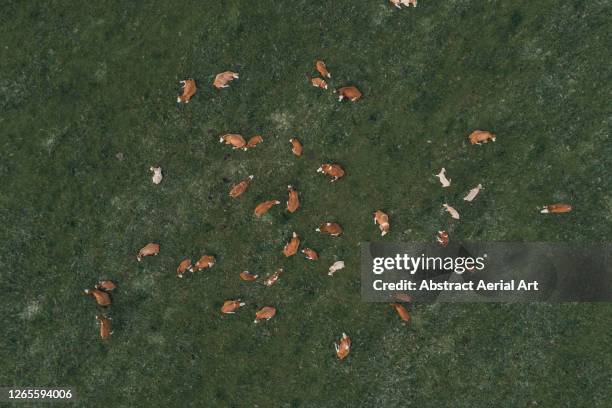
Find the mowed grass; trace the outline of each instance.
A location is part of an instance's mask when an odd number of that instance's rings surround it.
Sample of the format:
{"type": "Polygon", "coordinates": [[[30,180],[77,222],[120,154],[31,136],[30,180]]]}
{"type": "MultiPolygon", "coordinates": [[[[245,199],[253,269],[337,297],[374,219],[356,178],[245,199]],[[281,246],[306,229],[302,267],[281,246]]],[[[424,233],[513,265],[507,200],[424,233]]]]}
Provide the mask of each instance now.
{"type": "Polygon", "coordinates": [[[359,242],[382,240],[370,217],[377,208],[390,213],[393,231],[383,240],[431,242],[436,230],[448,229],[453,240],[595,242],[608,240],[612,225],[610,117],[610,3],[606,1],[421,1],[416,9],[397,11],[386,1],[305,1],[77,2],[4,2],[0,19],[0,249],[1,326],[0,386],[74,386],[82,407],[349,407],[399,406],[404,407],[606,407],[612,398],[612,307],[606,304],[414,305],[411,325],[403,326],[389,305],[360,302],[359,242]],[[331,86],[356,85],[365,93],[360,103],[338,103],[333,94],[309,86],[316,58],[324,59],[332,73],[331,86]],[[259,220],[251,215],[256,203],[270,199],[285,201],[288,183],[299,189],[303,208],[291,215],[278,206],[259,220]],[[102,277],[119,282],[110,308],[103,310],[81,292],[102,277]],[[294,230],[322,256],[318,262],[282,257],[281,249],[294,230]],[[174,276],[178,261],[206,253],[217,256],[215,268],[180,280],[174,276]],[[229,132],[263,135],[265,142],[249,152],[235,151],[218,143],[218,135],[229,132]],[[241,282],[237,274],[244,269],[264,276],[282,266],[286,272],[272,288],[241,282]],[[189,105],[175,104],[179,80],[195,77],[200,89],[189,105]],[[314,170],[324,161],[338,162],[348,171],[345,179],[332,184],[314,170]],[[354,349],[345,362],[336,360],[332,346],[344,330],[352,337],[354,349]],[[240,79],[221,92],[210,87],[215,74],[225,70],[240,71],[240,79]],[[324,220],[342,223],[346,233],[338,239],[319,236],[313,229],[324,220]],[[498,142],[469,147],[466,136],[475,128],[496,132],[498,142]],[[113,318],[113,337],[100,342],[94,316],[102,311],[113,318]],[[541,216],[538,207],[555,202],[570,202],[576,210],[561,216],[541,216]],[[249,191],[239,201],[228,198],[229,187],[251,174],[256,177],[249,191]],[[162,244],[159,256],[136,262],[135,253],[148,241],[162,244]],[[234,316],[220,316],[221,302],[238,297],[248,304],[234,316]],[[265,304],[279,309],[276,318],[254,326],[254,311],[265,304]],[[479,182],[487,189],[469,206],[460,198],[479,182]],[[166,179],[158,186],[151,184],[149,166],[161,164],[166,179]],[[443,190],[433,175],[444,165],[454,185],[443,190]],[[306,153],[299,159],[290,154],[290,137],[302,139],[306,153]],[[463,218],[453,223],[440,207],[446,201],[456,206],[463,218]],[[348,267],[329,279],[327,266],[342,258],[348,267]]]}

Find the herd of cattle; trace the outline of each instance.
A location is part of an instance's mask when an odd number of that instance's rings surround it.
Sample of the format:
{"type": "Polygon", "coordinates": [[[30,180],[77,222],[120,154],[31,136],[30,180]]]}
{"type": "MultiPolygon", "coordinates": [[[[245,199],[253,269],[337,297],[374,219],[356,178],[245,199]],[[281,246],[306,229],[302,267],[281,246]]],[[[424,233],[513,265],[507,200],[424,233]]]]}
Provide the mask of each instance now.
{"type": "MultiPolygon", "coordinates": [[[[176,276],[181,279],[187,272],[193,273],[214,267],[216,260],[213,255],[203,254],[194,265],[189,257],[180,261],[176,270],[176,276]]],[[[85,289],[84,293],[93,297],[99,306],[107,306],[111,304],[110,292],[117,287],[113,281],[104,280],[97,283],[93,289],[85,289]]],[[[220,142],[229,145],[234,149],[251,149],[263,141],[263,136],[255,135],[247,140],[240,134],[225,134],[220,137],[220,142]]],[[[323,163],[316,171],[327,176],[333,182],[345,177],[345,170],[338,163],[323,163]]],[[[323,61],[317,60],[314,67],[321,77],[310,78],[311,85],[323,89],[329,89],[325,79],[330,79],[331,75],[323,61]]],[[[403,303],[411,302],[411,297],[406,294],[397,294],[391,304],[402,321],[410,322],[410,315],[403,303]]],[[[178,103],[189,103],[198,90],[194,79],[181,80],[182,92],[177,98],[178,103]]],[[[363,95],[356,86],[344,86],[334,90],[339,96],[339,100],[347,99],[353,102],[360,100],[363,95]]],[[[475,146],[496,140],[496,136],[489,131],[475,130],[468,137],[469,143],[475,146]]],[[[228,88],[230,82],[239,78],[239,74],[231,71],[226,71],[216,75],[212,85],[217,89],[228,88]]],[[[349,355],[351,348],[351,338],[343,332],[339,340],[334,346],[337,357],[342,360],[349,355]]],[[[390,222],[388,214],[379,209],[373,213],[374,224],[378,224],[382,237],[390,233],[390,222]]],[[[235,199],[246,193],[255,176],[251,175],[233,185],[229,192],[230,198],[235,199]]],[[[297,254],[301,243],[299,235],[295,231],[281,252],[286,258],[297,254]]],[[[340,236],[343,232],[342,226],[334,222],[324,222],[315,231],[334,237],[340,236]]],[[[298,191],[289,184],[286,210],[290,213],[295,213],[300,207],[298,191]]],[[[112,333],[110,318],[104,315],[96,315],[101,339],[108,339],[112,333]]],[[[139,262],[145,257],[158,255],[161,246],[157,243],[148,243],[138,251],[136,258],[139,262]]],[[[240,299],[231,299],[224,302],[220,311],[224,314],[233,314],[246,304],[240,299]]],[[[253,212],[256,217],[260,217],[281,203],[277,200],[267,200],[256,205],[253,212]]],[[[255,312],[255,323],[273,318],[277,311],[275,307],[265,306],[255,312]]],[[[567,213],[573,208],[568,204],[561,203],[544,206],[541,213],[567,213]]],[[[266,286],[272,286],[284,271],[280,268],[264,278],[262,283],[266,286]]],[[[298,157],[302,155],[303,145],[298,138],[289,139],[292,153],[298,157]]],[[[446,175],[446,169],[442,168],[436,176],[444,189],[451,185],[451,180],[446,175]]],[[[468,192],[463,199],[467,202],[472,202],[484,187],[479,184],[468,192]]],[[[160,184],[163,179],[161,167],[151,167],[153,184],[160,184]]],[[[445,246],[449,244],[449,235],[447,231],[438,231],[435,238],[440,245],[445,246]]],[[[317,251],[311,248],[302,248],[301,253],[309,260],[318,261],[317,251]]],[[[260,276],[243,270],[238,277],[247,282],[257,281],[260,276]]],[[[459,212],[447,202],[441,206],[454,219],[460,219],[459,212]]],[[[416,6],[416,0],[391,0],[396,7],[412,5],[416,6]]],[[[330,276],[344,267],[344,261],[336,261],[329,269],[330,276]]]]}

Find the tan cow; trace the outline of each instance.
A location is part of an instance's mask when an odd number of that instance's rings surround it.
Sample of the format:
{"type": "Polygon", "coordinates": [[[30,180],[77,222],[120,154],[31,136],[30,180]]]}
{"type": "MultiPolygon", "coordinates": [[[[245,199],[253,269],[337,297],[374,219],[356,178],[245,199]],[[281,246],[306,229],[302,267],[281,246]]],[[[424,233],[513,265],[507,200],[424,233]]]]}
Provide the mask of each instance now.
{"type": "Polygon", "coordinates": [[[198,271],[210,268],[215,264],[216,260],[214,256],[208,255],[203,255],[196,263],[190,271],[193,272],[198,272],[198,271]]]}
{"type": "Polygon", "coordinates": [[[243,271],[239,275],[242,280],[252,282],[252,281],[256,281],[259,275],[253,274],[252,274],[248,271],[243,271]]]}
{"type": "Polygon", "coordinates": [[[291,143],[292,147],[292,151],[294,155],[298,156],[298,157],[302,155],[303,147],[299,139],[295,138],[293,138],[288,141],[291,143]]]}
{"type": "Polygon", "coordinates": [[[267,276],[263,283],[265,286],[269,287],[273,285],[279,278],[282,273],[283,273],[283,270],[284,269],[280,268],[273,273],[267,276]]]}
{"type": "Polygon", "coordinates": [[[296,254],[299,247],[300,241],[300,239],[298,235],[294,232],[293,233],[291,240],[284,246],[283,253],[285,257],[289,257],[294,255],[296,254]]]}
{"type": "Polygon", "coordinates": [[[190,99],[194,96],[197,90],[196,84],[193,79],[187,79],[179,82],[182,84],[182,94],[177,97],[177,103],[189,103],[190,99]]]}
{"type": "Polygon", "coordinates": [[[221,313],[226,314],[234,314],[239,308],[244,306],[247,303],[241,302],[240,298],[236,300],[229,300],[225,301],[221,308],[221,313]]]}
{"type": "Polygon", "coordinates": [[[231,189],[229,193],[230,197],[233,198],[237,198],[241,196],[248,188],[254,177],[253,175],[249,175],[246,179],[234,185],[231,189]]]}
{"type": "Polygon", "coordinates": [[[290,213],[294,213],[300,207],[299,196],[298,198],[298,193],[290,184],[288,187],[288,194],[287,209],[290,213]]]}
{"type": "Polygon", "coordinates": [[[246,149],[252,148],[256,146],[264,140],[262,136],[260,135],[255,135],[249,139],[246,145],[246,149]]]}
{"type": "Polygon", "coordinates": [[[310,248],[304,248],[301,252],[305,255],[306,259],[311,260],[318,260],[318,255],[316,251],[310,248]]]}
{"type": "Polygon", "coordinates": [[[269,320],[273,317],[274,317],[276,313],[276,309],[274,307],[266,306],[265,306],[256,312],[256,316],[254,322],[255,323],[259,323],[259,321],[264,320],[269,320]]]}
{"type": "Polygon", "coordinates": [[[184,273],[188,271],[193,272],[193,267],[190,259],[188,258],[181,261],[178,266],[176,272],[178,278],[183,278],[184,274],[184,273]]]}
{"type": "Polygon", "coordinates": [[[474,130],[469,136],[469,140],[472,145],[477,144],[479,145],[483,143],[487,143],[490,140],[494,142],[496,141],[496,136],[490,132],[488,131],[474,130]]]}
{"type": "Polygon", "coordinates": [[[441,246],[446,247],[449,243],[449,236],[448,232],[444,231],[438,231],[436,236],[436,240],[441,246]]]}
{"type": "Polygon", "coordinates": [[[105,292],[110,292],[117,288],[117,286],[115,282],[108,280],[101,280],[96,284],[95,283],[94,288],[100,290],[107,291],[105,292]]]}
{"type": "Polygon", "coordinates": [[[320,78],[316,77],[310,79],[312,85],[315,87],[327,90],[328,89],[328,85],[326,81],[320,78]]]}
{"type": "Polygon", "coordinates": [[[343,333],[341,338],[339,342],[338,343],[334,343],[334,346],[336,353],[338,359],[343,360],[349,355],[351,347],[351,342],[350,338],[345,334],[347,333],[343,333]]]}
{"type": "Polygon", "coordinates": [[[85,289],[84,292],[86,295],[90,295],[94,298],[98,305],[103,306],[109,306],[111,303],[111,299],[108,293],[104,291],[95,288],[93,289],[85,289]]]}
{"type": "Polygon", "coordinates": [[[153,167],[150,167],[150,171],[153,172],[152,178],[152,182],[157,185],[160,184],[163,179],[162,170],[160,166],[155,167],[151,166],[153,167]]]}
{"type": "Polygon", "coordinates": [[[331,177],[331,181],[334,182],[340,178],[344,177],[345,173],[344,169],[340,165],[336,164],[328,163],[323,163],[317,170],[317,172],[322,173],[331,177]]]}
{"type": "Polygon", "coordinates": [[[229,87],[228,83],[234,80],[239,78],[239,74],[231,71],[226,71],[216,75],[213,84],[213,86],[219,89],[225,88],[229,87]]]}
{"type": "Polygon", "coordinates": [[[226,134],[221,136],[219,140],[221,144],[222,143],[225,143],[227,145],[231,145],[233,149],[241,149],[246,150],[247,143],[242,135],[238,134],[226,134]]]}
{"type": "Polygon", "coordinates": [[[275,205],[276,205],[280,204],[280,201],[276,200],[269,200],[259,204],[255,207],[254,212],[255,216],[260,217],[264,215],[266,213],[275,205]]]}
{"type": "Polygon", "coordinates": [[[392,303],[391,305],[395,310],[401,319],[405,322],[409,322],[410,320],[410,315],[408,311],[404,306],[399,303],[392,303]]]}
{"type": "Polygon", "coordinates": [[[137,256],[137,260],[140,262],[141,261],[143,257],[150,256],[157,256],[160,250],[160,245],[155,243],[149,243],[139,250],[139,252],[137,256]]]}
{"type": "Polygon", "coordinates": [[[460,216],[457,210],[451,206],[446,203],[444,204],[443,205],[444,210],[449,213],[453,219],[460,219],[460,216]]]}
{"type": "Polygon", "coordinates": [[[390,0],[390,1],[396,8],[401,9],[403,5],[404,6],[409,8],[410,6],[411,5],[415,7],[417,6],[417,0],[390,0]]]}
{"type": "Polygon", "coordinates": [[[337,271],[345,268],[345,264],[344,261],[336,261],[335,263],[330,266],[328,270],[328,274],[329,276],[333,276],[335,273],[337,271]]]}
{"type": "Polygon", "coordinates": [[[325,62],[321,60],[317,60],[315,63],[315,67],[316,69],[322,77],[327,78],[331,78],[331,75],[327,69],[325,62]]]}
{"type": "Polygon", "coordinates": [[[478,184],[477,186],[471,189],[468,193],[463,199],[464,200],[469,202],[473,201],[480,191],[484,189],[485,188],[481,185],[483,184],[478,184]]]}
{"type": "Polygon", "coordinates": [[[100,327],[100,336],[102,340],[105,340],[109,338],[113,333],[111,330],[111,323],[110,325],[111,318],[104,315],[96,315],[96,320],[100,327]]]}
{"type": "Polygon", "coordinates": [[[451,184],[451,179],[448,179],[446,176],[446,169],[443,167],[437,175],[434,176],[437,177],[438,177],[441,184],[443,188],[449,187],[451,184]]]}
{"type": "Polygon", "coordinates": [[[325,233],[330,235],[336,237],[340,236],[343,232],[343,231],[342,227],[337,223],[333,223],[327,222],[322,224],[314,231],[318,232],[325,233]]]}
{"type": "Polygon", "coordinates": [[[568,204],[565,204],[559,203],[557,204],[553,204],[544,206],[541,211],[541,213],[567,213],[571,211],[572,210],[572,206],[568,204]]]}
{"type": "Polygon", "coordinates": [[[377,210],[374,214],[374,224],[378,224],[381,232],[381,236],[384,236],[389,232],[390,228],[389,218],[387,214],[380,210],[377,210]]]}
{"type": "Polygon", "coordinates": [[[348,86],[346,87],[342,87],[335,90],[333,92],[338,94],[338,100],[341,101],[345,98],[349,99],[350,101],[354,102],[358,100],[362,97],[362,94],[356,87],[352,86],[348,86]]]}

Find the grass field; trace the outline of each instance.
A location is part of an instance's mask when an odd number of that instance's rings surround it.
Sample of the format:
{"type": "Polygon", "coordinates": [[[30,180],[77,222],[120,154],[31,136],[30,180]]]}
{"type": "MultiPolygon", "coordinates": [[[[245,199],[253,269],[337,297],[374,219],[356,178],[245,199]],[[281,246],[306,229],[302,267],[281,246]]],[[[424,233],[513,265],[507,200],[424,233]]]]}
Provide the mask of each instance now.
{"type": "Polygon", "coordinates": [[[0,386],[74,386],[82,407],[607,407],[612,399],[612,306],[608,304],[414,305],[412,325],[403,326],[389,305],[362,303],[359,294],[359,242],[382,240],[370,214],[379,207],[390,214],[393,230],[383,240],[431,242],[435,231],[448,228],[454,240],[606,242],[612,232],[611,41],[611,1],[420,1],[418,8],[398,11],[384,0],[291,1],[81,2],[59,1],[31,2],[4,0],[0,17],[0,316],[0,386]],[[107,314],[113,318],[114,334],[108,342],[100,341],[94,316],[102,310],[81,292],[101,278],[115,279],[119,285],[107,314]],[[316,90],[308,82],[316,58],[324,59],[332,73],[331,86],[356,85],[365,93],[362,101],[339,103],[331,91],[316,90]],[[251,209],[262,200],[285,200],[288,183],[300,190],[303,208],[291,216],[277,207],[258,220],[251,209]],[[281,256],[282,247],[294,230],[321,255],[319,263],[281,256]],[[218,257],[213,269],[179,280],[174,273],[179,260],[205,253],[218,257]],[[218,143],[220,133],[263,134],[264,143],[249,152],[235,151],[218,143]],[[245,269],[264,276],[281,266],[287,271],[271,289],[240,281],[236,274],[245,269]],[[314,170],[324,161],[337,161],[347,170],[346,178],[332,184],[314,170]],[[177,105],[178,80],[195,77],[200,90],[188,105],[177,105]],[[337,361],[332,346],[344,330],[353,338],[353,351],[345,361],[337,361]],[[469,147],[466,136],[475,128],[496,132],[497,143],[469,147]],[[538,207],[554,202],[570,202],[575,211],[559,217],[539,215],[538,207]],[[315,227],[327,220],[342,223],[346,234],[336,239],[317,235],[315,227]],[[215,74],[226,70],[240,71],[240,78],[220,92],[211,86],[215,74]],[[238,200],[228,198],[229,187],[250,174],[256,176],[250,190],[238,200]],[[218,310],[225,299],[242,298],[248,304],[234,316],[221,316],[218,310]],[[276,306],[279,315],[265,324],[253,325],[254,310],[265,305],[276,306]],[[146,242],[160,242],[161,254],[138,263],[134,255],[146,242]],[[471,206],[461,205],[461,196],[480,181],[487,188],[471,206]],[[456,203],[463,219],[454,223],[440,208],[443,202],[456,203]],[[443,190],[433,176],[443,165],[452,179],[453,187],[443,190]],[[149,166],[161,164],[166,179],[158,186],[151,183],[149,166]],[[302,139],[305,153],[300,159],[290,153],[289,137],[302,139]],[[326,268],[339,258],[348,266],[329,279],[326,268]]]}

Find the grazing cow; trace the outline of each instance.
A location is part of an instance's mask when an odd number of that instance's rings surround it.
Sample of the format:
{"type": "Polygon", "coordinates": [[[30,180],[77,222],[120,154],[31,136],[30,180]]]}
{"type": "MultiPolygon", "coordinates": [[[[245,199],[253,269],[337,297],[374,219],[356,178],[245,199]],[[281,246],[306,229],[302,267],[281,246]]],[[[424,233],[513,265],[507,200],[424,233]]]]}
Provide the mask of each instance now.
{"type": "Polygon", "coordinates": [[[193,271],[193,267],[190,259],[188,258],[183,260],[182,260],[178,266],[176,272],[178,278],[183,278],[185,272],[189,271],[191,272],[193,271]]]}
{"type": "Polygon", "coordinates": [[[446,174],[446,169],[443,167],[437,175],[434,176],[437,177],[438,177],[440,182],[441,183],[443,188],[449,187],[451,184],[451,179],[447,179],[446,174]]]}
{"type": "Polygon", "coordinates": [[[153,172],[152,180],[154,184],[158,185],[159,184],[160,184],[163,178],[162,171],[161,167],[157,166],[159,167],[150,167],[150,171],[153,172]]]}
{"type": "Polygon", "coordinates": [[[242,271],[239,276],[242,280],[251,282],[252,281],[256,281],[259,275],[251,274],[251,273],[247,271],[242,271]]]}
{"type": "Polygon", "coordinates": [[[328,85],[326,81],[320,78],[316,77],[310,79],[312,85],[315,87],[327,90],[328,89],[328,85]]]}
{"type": "Polygon", "coordinates": [[[216,75],[213,84],[217,89],[220,89],[229,87],[228,83],[234,80],[239,78],[239,74],[231,71],[226,71],[216,75]]]}
{"type": "Polygon", "coordinates": [[[350,101],[354,102],[358,100],[362,97],[362,94],[356,87],[352,86],[346,86],[348,87],[343,87],[339,88],[336,90],[334,90],[334,93],[338,93],[339,97],[338,98],[339,101],[341,101],[345,98],[349,99],[350,101]]]}
{"type": "Polygon", "coordinates": [[[279,278],[281,273],[283,273],[283,270],[284,269],[280,268],[273,273],[267,276],[263,283],[265,286],[269,287],[273,285],[279,278]]]}
{"type": "Polygon", "coordinates": [[[294,255],[296,254],[299,247],[300,241],[300,239],[298,235],[297,235],[294,231],[291,239],[285,246],[283,250],[283,253],[285,257],[289,257],[294,255]]]}
{"type": "Polygon", "coordinates": [[[329,276],[333,276],[335,272],[344,268],[346,266],[345,265],[344,261],[336,261],[335,263],[330,266],[328,270],[328,274],[329,276]]]}
{"type": "Polygon", "coordinates": [[[246,147],[247,143],[243,137],[242,135],[236,134],[225,134],[220,137],[219,141],[228,145],[231,145],[233,149],[241,149],[246,150],[246,147]]]}
{"type": "Polygon", "coordinates": [[[292,151],[294,155],[298,156],[298,157],[302,155],[303,147],[300,141],[296,138],[293,138],[288,141],[291,143],[292,147],[292,151]]]}
{"type": "Polygon", "coordinates": [[[310,248],[304,248],[301,252],[305,255],[306,259],[311,260],[318,260],[318,255],[316,251],[310,248]]]}
{"type": "Polygon", "coordinates": [[[350,338],[346,335],[347,334],[343,332],[342,337],[338,343],[334,343],[334,346],[336,353],[338,359],[343,360],[349,355],[351,347],[351,342],[350,338]]]}
{"type": "Polygon", "coordinates": [[[197,272],[205,269],[210,268],[215,265],[216,260],[214,256],[208,255],[203,255],[196,263],[190,271],[193,272],[197,272]]]}
{"type": "Polygon", "coordinates": [[[260,135],[255,135],[249,139],[245,148],[245,150],[249,148],[253,148],[264,140],[262,136],[260,135]]]}
{"type": "Polygon", "coordinates": [[[328,234],[331,236],[336,237],[340,236],[343,232],[343,231],[342,227],[337,223],[333,223],[327,222],[322,224],[314,231],[328,234]]]}
{"type": "Polygon", "coordinates": [[[322,173],[331,177],[332,177],[332,182],[337,180],[345,175],[345,172],[341,166],[337,164],[323,163],[317,170],[317,172],[322,173]]]}
{"type": "Polygon", "coordinates": [[[244,306],[247,303],[241,302],[239,298],[238,300],[229,300],[225,301],[221,308],[221,313],[226,314],[234,314],[239,308],[244,306]]]}
{"type": "Polygon", "coordinates": [[[265,306],[256,312],[256,316],[254,322],[255,323],[259,323],[259,321],[264,320],[269,320],[273,317],[274,317],[276,313],[276,309],[274,307],[266,306],[265,306]]]}
{"type": "Polygon", "coordinates": [[[114,281],[106,280],[101,280],[96,284],[95,283],[94,288],[100,290],[107,291],[105,292],[110,292],[117,288],[117,286],[114,281]]]}
{"type": "Polygon", "coordinates": [[[136,259],[140,262],[141,261],[143,257],[150,256],[157,256],[160,250],[160,245],[155,243],[149,243],[140,249],[136,259]]]}
{"type": "Polygon", "coordinates": [[[298,192],[290,185],[288,187],[288,194],[287,209],[290,213],[294,213],[298,209],[300,205],[298,196],[298,192]]]}
{"type": "Polygon", "coordinates": [[[395,310],[401,319],[405,322],[409,322],[410,320],[410,315],[408,311],[404,306],[399,303],[392,303],[391,305],[395,310]]]}
{"type": "Polygon", "coordinates": [[[377,210],[374,214],[374,224],[378,224],[381,232],[381,236],[385,235],[389,232],[390,228],[389,218],[387,214],[380,210],[377,210]]]}
{"type": "Polygon", "coordinates": [[[111,326],[110,322],[111,318],[104,315],[96,315],[96,320],[100,327],[100,336],[102,340],[105,340],[109,338],[113,333],[111,330],[111,326]]]}
{"type": "Polygon", "coordinates": [[[90,295],[94,298],[98,305],[103,306],[109,306],[111,303],[111,299],[108,293],[104,291],[97,289],[93,288],[95,289],[85,289],[84,292],[86,295],[90,295]]]}
{"type": "Polygon", "coordinates": [[[327,78],[331,78],[331,75],[327,69],[326,66],[325,62],[321,60],[317,60],[315,63],[315,67],[316,69],[322,77],[327,78]]]}
{"type": "Polygon", "coordinates": [[[254,212],[255,216],[260,217],[269,211],[269,209],[275,205],[281,204],[280,203],[280,201],[276,200],[269,200],[259,204],[255,207],[254,212]]]}
{"type": "Polygon", "coordinates": [[[563,204],[559,203],[557,204],[553,204],[544,206],[541,211],[541,213],[567,213],[571,211],[572,210],[572,206],[568,204],[563,204]]]}
{"type": "Polygon", "coordinates": [[[248,188],[250,184],[254,177],[253,175],[249,175],[249,177],[233,186],[230,191],[229,194],[231,198],[237,198],[243,194],[248,188]]]}
{"type": "Polygon", "coordinates": [[[490,140],[494,142],[496,141],[496,136],[490,132],[488,131],[474,130],[469,136],[469,140],[472,145],[477,144],[479,145],[483,143],[487,143],[490,140]]]}
{"type": "Polygon", "coordinates": [[[446,203],[444,205],[443,203],[443,208],[450,214],[453,219],[460,219],[460,215],[459,215],[458,211],[451,206],[446,203]]]}
{"type": "Polygon", "coordinates": [[[468,193],[463,199],[464,200],[469,202],[473,201],[475,197],[479,194],[480,191],[484,189],[485,188],[481,185],[483,184],[478,184],[477,186],[471,189],[468,193]]]}
{"type": "Polygon", "coordinates": [[[449,243],[449,236],[448,232],[444,231],[438,231],[436,236],[436,240],[441,246],[446,247],[449,243]]]}
{"type": "Polygon", "coordinates": [[[396,8],[401,9],[401,7],[402,5],[409,8],[410,6],[411,5],[415,7],[417,6],[417,0],[390,0],[390,1],[396,8]]]}
{"type": "Polygon", "coordinates": [[[394,293],[392,296],[392,297],[396,302],[400,302],[411,303],[413,300],[411,296],[409,294],[405,293],[394,293]]]}
{"type": "Polygon", "coordinates": [[[196,84],[193,79],[188,79],[179,82],[182,84],[182,94],[177,97],[177,103],[189,103],[190,99],[194,96],[197,90],[196,84]]]}

